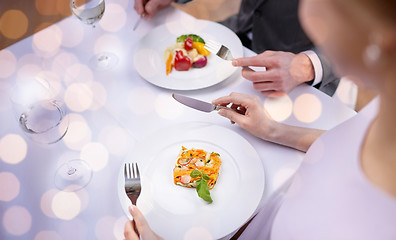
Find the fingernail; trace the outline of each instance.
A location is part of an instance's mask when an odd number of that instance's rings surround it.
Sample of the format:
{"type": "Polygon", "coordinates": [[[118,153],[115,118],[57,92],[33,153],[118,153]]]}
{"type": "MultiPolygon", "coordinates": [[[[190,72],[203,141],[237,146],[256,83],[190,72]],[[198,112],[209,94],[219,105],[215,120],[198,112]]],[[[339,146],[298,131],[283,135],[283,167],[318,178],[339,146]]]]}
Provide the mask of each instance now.
{"type": "Polygon", "coordinates": [[[151,5],[146,6],[148,5],[145,6],[146,12],[151,13],[152,12],[152,8],[151,5]]]}
{"type": "Polygon", "coordinates": [[[134,212],[136,210],[136,206],[135,205],[131,205],[130,207],[129,205],[129,210],[130,212],[134,212]]]}
{"type": "Polygon", "coordinates": [[[238,66],[238,61],[236,60],[232,60],[232,65],[234,66],[238,66]]]}

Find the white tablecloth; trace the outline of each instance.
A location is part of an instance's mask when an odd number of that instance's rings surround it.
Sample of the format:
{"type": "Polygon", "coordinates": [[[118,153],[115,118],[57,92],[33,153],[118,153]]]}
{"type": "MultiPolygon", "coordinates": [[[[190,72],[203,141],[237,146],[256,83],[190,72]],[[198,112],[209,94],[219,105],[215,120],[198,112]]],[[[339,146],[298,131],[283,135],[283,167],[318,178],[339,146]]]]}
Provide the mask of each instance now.
{"type": "MultiPolygon", "coordinates": [[[[129,1],[114,0],[107,2],[105,15],[95,29],[85,26],[74,17],[69,17],[5,49],[0,51],[0,239],[122,239],[124,223],[127,219],[121,207],[117,192],[118,185],[117,180],[125,157],[142,138],[170,125],[193,121],[208,122],[229,128],[248,140],[259,154],[265,170],[265,191],[259,207],[265,207],[266,202],[294,173],[302,160],[303,152],[263,141],[251,135],[214,112],[207,114],[185,107],[173,100],[171,96],[172,91],[154,86],[140,77],[134,69],[133,62],[134,47],[141,37],[157,26],[167,21],[188,19],[192,17],[172,7],[163,11],[150,21],[143,20],[136,31],[131,30],[138,17],[129,1]],[[68,104],[70,127],[64,139],[53,145],[40,145],[31,141],[24,135],[19,127],[8,98],[13,84],[17,79],[38,74],[45,76],[68,104]],[[82,157],[93,167],[93,177],[88,186],[78,192],[61,192],[56,189],[53,182],[55,170],[65,161],[82,157]],[[115,53],[119,58],[118,66],[111,71],[99,71],[90,68],[87,64],[93,52],[108,51],[115,53]]],[[[274,119],[295,125],[328,129],[354,115],[354,111],[310,86],[301,85],[285,97],[278,99],[262,99],[274,119]]],[[[257,95],[250,82],[242,78],[239,70],[228,79],[212,87],[179,93],[209,101],[234,91],[257,95]]],[[[245,56],[254,55],[250,50],[244,49],[245,56]]]]}

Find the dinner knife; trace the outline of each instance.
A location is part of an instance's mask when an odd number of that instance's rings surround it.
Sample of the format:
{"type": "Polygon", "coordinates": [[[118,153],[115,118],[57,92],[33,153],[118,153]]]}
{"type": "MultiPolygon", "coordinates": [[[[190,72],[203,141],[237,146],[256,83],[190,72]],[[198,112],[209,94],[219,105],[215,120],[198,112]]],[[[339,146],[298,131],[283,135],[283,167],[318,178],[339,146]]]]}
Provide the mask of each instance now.
{"type": "MultiPolygon", "coordinates": [[[[135,24],[133,28],[133,31],[135,31],[139,25],[141,21],[145,16],[145,13],[142,13],[139,18],[135,24]]],[[[146,5],[148,1],[143,1],[143,7],[145,7],[145,5],[146,5]]]]}
{"type": "Polygon", "coordinates": [[[211,112],[215,110],[218,110],[224,108],[229,109],[231,108],[223,106],[217,105],[216,105],[206,102],[200,100],[185,96],[179,94],[173,93],[172,96],[174,99],[183,104],[189,107],[205,112],[211,112]]]}
{"type": "Polygon", "coordinates": [[[144,13],[142,14],[141,14],[139,18],[133,28],[133,31],[135,31],[139,25],[142,19],[145,15],[144,13]]]}

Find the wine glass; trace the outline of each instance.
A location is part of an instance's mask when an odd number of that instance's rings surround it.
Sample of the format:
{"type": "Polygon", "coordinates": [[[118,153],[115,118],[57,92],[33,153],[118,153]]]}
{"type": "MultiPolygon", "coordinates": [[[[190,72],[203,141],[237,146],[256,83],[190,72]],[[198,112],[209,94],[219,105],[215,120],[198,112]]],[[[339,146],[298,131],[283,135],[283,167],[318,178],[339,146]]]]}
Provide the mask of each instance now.
{"type": "Polygon", "coordinates": [[[90,166],[89,166],[87,162],[81,159],[74,159],[66,162],[59,167],[56,171],[54,179],[55,186],[62,191],[77,191],[85,187],[90,181],[92,177],[92,170],[90,166]]]}
{"type": "MultiPolygon", "coordinates": [[[[104,13],[105,9],[105,0],[71,0],[71,9],[74,15],[82,22],[86,24],[91,25],[94,29],[96,23],[101,19],[104,13]]],[[[118,62],[118,58],[115,54],[108,52],[102,52],[97,54],[90,59],[90,64],[95,68],[99,70],[107,70],[111,69],[116,66],[118,62]]]]}
{"type": "Polygon", "coordinates": [[[19,79],[15,84],[12,90],[11,97],[11,102],[19,124],[25,134],[32,140],[37,143],[44,144],[52,144],[58,142],[64,137],[68,130],[69,122],[66,114],[65,107],[62,101],[56,98],[56,94],[52,90],[47,80],[36,76],[35,78],[19,79]]]}

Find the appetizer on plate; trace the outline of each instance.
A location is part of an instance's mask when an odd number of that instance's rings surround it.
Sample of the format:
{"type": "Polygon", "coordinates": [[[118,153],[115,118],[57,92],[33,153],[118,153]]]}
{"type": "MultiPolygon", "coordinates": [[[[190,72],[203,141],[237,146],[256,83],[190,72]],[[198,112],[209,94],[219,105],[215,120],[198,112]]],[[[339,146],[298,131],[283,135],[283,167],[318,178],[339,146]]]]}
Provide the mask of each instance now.
{"type": "Polygon", "coordinates": [[[205,201],[212,202],[212,200],[210,196],[209,189],[213,189],[217,181],[219,175],[219,171],[221,163],[221,159],[219,154],[213,152],[209,153],[202,149],[196,149],[194,148],[188,149],[183,146],[179,153],[173,172],[174,178],[174,184],[182,186],[192,188],[196,188],[199,196],[205,200],[205,201]]]}
{"type": "Polygon", "coordinates": [[[166,76],[171,72],[173,68],[178,71],[188,71],[191,67],[196,68],[201,68],[207,66],[207,56],[211,53],[204,48],[205,42],[201,37],[195,34],[188,34],[179,36],[176,40],[176,43],[171,45],[165,49],[164,54],[164,60],[166,64],[166,76]]]}

